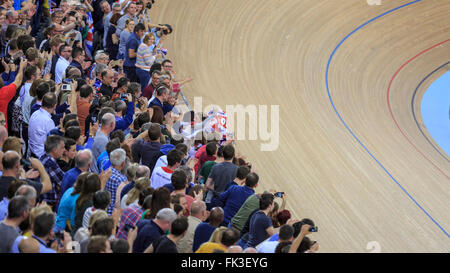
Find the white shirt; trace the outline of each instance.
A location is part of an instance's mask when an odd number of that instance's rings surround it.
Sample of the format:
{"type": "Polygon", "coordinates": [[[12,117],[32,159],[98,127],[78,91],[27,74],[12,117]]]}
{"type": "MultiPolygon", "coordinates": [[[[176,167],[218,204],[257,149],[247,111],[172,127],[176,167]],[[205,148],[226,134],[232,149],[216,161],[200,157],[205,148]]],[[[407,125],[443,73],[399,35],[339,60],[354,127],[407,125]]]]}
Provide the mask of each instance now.
{"type": "Polygon", "coordinates": [[[55,73],[55,83],[58,84],[62,82],[66,68],[70,65],[69,61],[60,56],[56,64],[55,73]]]}
{"type": "Polygon", "coordinates": [[[154,169],[154,170],[158,167],[164,167],[168,165],[167,159],[167,155],[164,155],[160,157],[159,158],[156,163],[154,169]]]}
{"type": "Polygon", "coordinates": [[[151,187],[153,187],[155,189],[161,187],[166,184],[171,183],[171,178],[173,171],[170,170],[165,167],[158,167],[153,170],[151,178],[150,177],[151,183],[151,187]]]}
{"type": "Polygon", "coordinates": [[[41,108],[33,113],[30,118],[29,126],[28,130],[29,136],[29,142],[30,150],[36,155],[40,157],[44,154],[44,144],[47,138],[49,132],[56,127],[53,120],[51,118],[51,114],[49,113],[41,107],[41,108]]]}
{"type": "Polygon", "coordinates": [[[275,250],[279,243],[278,241],[270,241],[266,240],[256,247],[258,253],[275,253],[275,250]]]}

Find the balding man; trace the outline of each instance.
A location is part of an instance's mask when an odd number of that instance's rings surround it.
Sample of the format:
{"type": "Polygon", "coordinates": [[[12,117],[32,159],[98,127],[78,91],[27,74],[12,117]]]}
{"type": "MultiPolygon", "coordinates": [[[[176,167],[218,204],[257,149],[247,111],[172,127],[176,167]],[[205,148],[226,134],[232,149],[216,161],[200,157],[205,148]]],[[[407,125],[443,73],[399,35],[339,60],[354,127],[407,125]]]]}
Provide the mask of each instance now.
{"type": "Polygon", "coordinates": [[[246,248],[243,252],[244,253],[258,253],[256,249],[252,247],[250,247],[246,248]]]}
{"type": "Polygon", "coordinates": [[[86,172],[89,171],[93,161],[93,157],[92,152],[88,149],[83,149],[85,150],[78,151],[75,157],[75,167],[66,172],[62,181],[61,190],[61,195],[59,196],[63,196],[65,191],[70,188],[74,185],[78,177],[82,172],[86,172]]]}
{"type": "MultiPolygon", "coordinates": [[[[109,141],[109,137],[110,133],[114,130],[115,126],[115,115],[111,113],[107,113],[102,116],[100,123],[100,128],[95,136],[94,141],[92,148],[92,152],[93,158],[97,159],[100,154],[106,150],[106,146],[109,141]]],[[[99,172],[95,159],[92,165],[91,170],[99,174],[99,172]]]]}
{"type": "Polygon", "coordinates": [[[193,248],[194,234],[197,227],[200,224],[208,218],[208,214],[206,210],[206,205],[204,201],[200,201],[196,200],[191,204],[190,215],[188,218],[188,223],[189,225],[186,233],[184,237],[178,242],[177,247],[179,253],[193,253],[193,248]]]}
{"type": "Polygon", "coordinates": [[[17,11],[13,10],[9,10],[6,12],[6,16],[4,24],[1,26],[0,41],[0,57],[4,58],[7,54],[7,47],[6,30],[9,24],[10,25],[17,24],[18,22],[18,17],[19,15],[17,11]]]}
{"type": "Polygon", "coordinates": [[[19,253],[40,253],[39,250],[40,250],[40,246],[39,242],[35,239],[31,237],[32,238],[21,236],[22,238],[19,243],[18,246],[19,253]]]}
{"type": "Polygon", "coordinates": [[[209,223],[205,223],[205,222],[199,224],[196,228],[194,233],[193,246],[193,251],[195,252],[200,246],[202,244],[208,241],[209,241],[210,238],[215,229],[219,227],[221,224],[224,218],[224,212],[222,208],[220,207],[215,207],[211,209],[209,217],[209,223]]]}
{"type": "Polygon", "coordinates": [[[18,196],[25,196],[29,202],[30,206],[30,207],[34,207],[36,205],[37,193],[34,187],[27,185],[23,185],[19,187],[15,195],[18,196]]]}
{"type": "MultiPolygon", "coordinates": [[[[20,155],[15,151],[7,151],[3,156],[2,160],[3,168],[3,174],[0,178],[0,200],[6,196],[8,187],[12,181],[19,178],[23,170],[20,164],[20,155]]],[[[42,194],[49,192],[52,188],[51,180],[45,169],[43,165],[39,160],[34,158],[30,158],[31,166],[39,172],[41,180],[41,183],[30,180],[25,180],[27,184],[35,188],[37,193],[42,194]]]]}
{"type": "Polygon", "coordinates": [[[242,247],[237,245],[232,245],[234,246],[230,246],[227,251],[227,253],[243,253],[243,251],[242,247]]]}

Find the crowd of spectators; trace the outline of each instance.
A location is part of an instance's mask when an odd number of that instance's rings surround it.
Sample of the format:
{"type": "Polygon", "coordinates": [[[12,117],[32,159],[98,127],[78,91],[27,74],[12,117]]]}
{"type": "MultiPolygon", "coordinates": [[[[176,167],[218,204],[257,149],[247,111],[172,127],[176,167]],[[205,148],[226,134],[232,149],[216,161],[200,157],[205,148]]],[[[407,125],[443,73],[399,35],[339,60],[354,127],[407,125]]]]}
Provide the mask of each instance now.
{"type": "Polygon", "coordinates": [[[261,252],[265,253],[316,252],[319,244],[305,236],[318,230],[310,219],[296,220],[285,207],[287,194],[273,190],[257,193],[259,178],[245,158],[238,155],[233,139],[216,131],[195,130],[207,119],[205,114],[187,110],[178,99],[184,85],[192,81],[191,76],[181,80],[175,73],[174,63],[167,58],[170,54],[164,46],[171,41],[172,25],[151,21],[153,0],[83,0],[0,0],[0,74],[0,253],[62,253],[66,252],[99,253],[180,253],[261,252]]]}

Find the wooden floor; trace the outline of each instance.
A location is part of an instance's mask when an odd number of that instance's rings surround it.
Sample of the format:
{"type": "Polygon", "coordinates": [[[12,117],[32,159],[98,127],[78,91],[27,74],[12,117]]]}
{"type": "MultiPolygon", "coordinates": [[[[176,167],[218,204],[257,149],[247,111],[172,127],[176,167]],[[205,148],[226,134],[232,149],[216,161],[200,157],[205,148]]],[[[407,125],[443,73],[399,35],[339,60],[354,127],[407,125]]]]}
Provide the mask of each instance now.
{"type": "MultiPolygon", "coordinates": [[[[450,252],[450,166],[448,154],[435,150],[420,132],[413,117],[411,104],[414,90],[429,73],[450,59],[450,42],[443,42],[450,38],[450,0],[422,0],[398,9],[394,9],[411,1],[383,0],[381,5],[369,6],[365,0],[174,0],[158,1],[152,12],[153,23],[170,23],[175,31],[165,44],[179,78],[190,75],[196,79],[183,89],[192,105],[194,96],[202,96],[204,106],[212,103],[222,105],[280,105],[279,148],[272,152],[260,152],[261,141],[240,141],[237,145],[239,152],[246,155],[261,178],[258,191],[273,188],[288,193],[288,207],[297,218],[312,218],[319,227],[319,232],[310,237],[320,242],[320,252],[371,252],[366,248],[369,242],[376,241],[383,252],[450,252]]],[[[420,115],[420,99],[428,86],[448,69],[442,69],[429,78],[418,90],[413,105],[419,125],[423,126],[420,115]]],[[[422,127],[426,135],[435,146],[426,129],[422,127]]]]}

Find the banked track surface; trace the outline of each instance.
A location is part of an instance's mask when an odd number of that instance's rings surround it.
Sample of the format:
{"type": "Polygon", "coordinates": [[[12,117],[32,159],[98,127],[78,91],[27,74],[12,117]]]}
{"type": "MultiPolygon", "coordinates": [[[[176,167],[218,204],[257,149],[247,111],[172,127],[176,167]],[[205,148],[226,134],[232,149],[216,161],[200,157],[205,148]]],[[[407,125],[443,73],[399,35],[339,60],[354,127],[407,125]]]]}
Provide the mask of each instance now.
{"type": "MultiPolygon", "coordinates": [[[[366,248],[369,242],[376,241],[383,252],[450,252],[450,182],[448,178],[450,171],[448,159],[439,154],[418,129],[411,110],[412,97],[419,83],[434,70],[450,59],[450,43],[444,43],[415,58],[396,73],[406,62],[428,48],[450,38],[449,2],[441,0],[403,1],[383,1],[381,6],[369,6],[365,0],[311,0],[237,1],[175,0],[158,2],[152,10],[153,22],[172,24],[175,31],[166,43],[170,57],[174,62],[178,78],[191,74],[196,80],[183,88],[192,105],[194,96],[202,96],[203,104],[236,105],[280,105],[280,146],[275,152],[260,152],[261,141],[238,141],[237,146],[239,153],[246,155],[260,177],[258,192],[273,188],[287,193],[287,206],[297,218],[312,218],[319,227],[319,232],[310,236],[320,242],[320,252],[369,252],[366,248]],[[385,14],[356,31],[359,26],[383,14],[385,14]],[[387,104],[388,88],[391,114],[387,104]],[[408,3],[412,3],[400,9],[391,11],[408,3]]],[[[419,114],[420,98],[433,79],[444,73],[443,69],[435,73],[417,90],[414,107],[419,114]]],[[[418,123],[423,126],[419,115],[418,123]]]]}

